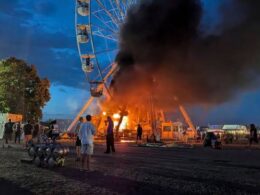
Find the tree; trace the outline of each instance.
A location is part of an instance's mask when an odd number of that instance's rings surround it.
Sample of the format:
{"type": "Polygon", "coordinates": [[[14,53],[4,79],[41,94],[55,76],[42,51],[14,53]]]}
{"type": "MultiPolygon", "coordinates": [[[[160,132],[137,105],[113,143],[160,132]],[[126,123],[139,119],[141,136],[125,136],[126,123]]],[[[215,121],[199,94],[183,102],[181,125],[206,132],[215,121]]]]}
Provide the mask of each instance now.
{"type": "Polygon", "coordinates": [[[25,120],[32,119],[37,120],[42,117],[42,109],[45,105],[50,99],[50,94],[49,92],[50,84],[49,80],[45,78],[41,79],[38,75],[37,71],[34,65],[28,65],[25,61],[14,58],[8,58],[10,59],[0,61],[0,112],[4,113],[9,112],[15,114],[22,114],[25,120]]]}

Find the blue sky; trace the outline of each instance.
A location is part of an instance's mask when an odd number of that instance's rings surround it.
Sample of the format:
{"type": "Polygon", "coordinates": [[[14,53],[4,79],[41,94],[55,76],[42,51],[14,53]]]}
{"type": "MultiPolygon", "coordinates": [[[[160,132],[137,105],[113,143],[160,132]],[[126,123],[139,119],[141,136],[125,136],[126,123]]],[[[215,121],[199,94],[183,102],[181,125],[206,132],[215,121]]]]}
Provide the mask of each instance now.
{"type": "MultiPolygon", "coordinates": [[[[39,72],[42,77],[48,77],[52,84],[51,89],[51,100],[44,109],[45,118],[52,117],[64,118],[73,117],[77,113],[89,96],[87,83],[81,68],[80,61],[77,50],[74,25],[74,5],[75,1],[70,0],[0,0],[0,59],[12,56],[22,59],[37,66],[39,72]]],[[[256,90],[252,91],[244,92],[240,94],[233,100],[224,104],[209,108],[202,107],[190,108],[189,110],[195,122],[216,124],[217,123],[249,123],[254,122],[260,124],[260,93],[256,90]]],[[[228,1],[222,0],[204,0],[204,9],[206,15],[203,26],[207,28],[211,32],[215,31],[221,18],[217,10],[221,4],[228,1]]]]}

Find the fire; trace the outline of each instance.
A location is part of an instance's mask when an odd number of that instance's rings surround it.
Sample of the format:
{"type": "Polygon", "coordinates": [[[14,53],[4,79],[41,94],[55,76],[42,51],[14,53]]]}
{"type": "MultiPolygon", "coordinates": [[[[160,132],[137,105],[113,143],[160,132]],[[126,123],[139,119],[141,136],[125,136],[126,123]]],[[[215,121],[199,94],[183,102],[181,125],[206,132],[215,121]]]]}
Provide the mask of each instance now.
{"type": "MultiPolygon", "coordinates": [[[[120,125],[119,130],[121,132],[125,129],[127,129],[129,120],[128,117],[129,116],[124,116],[120,125]]],[[[121,116],[119,115],[121,114],[116,113],[114,115],[113,113],[114,125],[115,127],[119,125],[119,120],[121,116]]]]}
{"type": "Polygon", "coordinates": [[[114,120],[115,119],[119,119],[120,118],[120,114],[116,113],[114,114],[113,115],[114,120]]]}
{"type": "Polygon", "coordinates": [[[118,121],[114,121],[114,126],[118,126],[119,122],[118,121]]]}
{"type": "Polygon", "coordinates": [[[121,124],[119,130],[127,129],[128,125],[128,116],[124,116],[121,124]]]}

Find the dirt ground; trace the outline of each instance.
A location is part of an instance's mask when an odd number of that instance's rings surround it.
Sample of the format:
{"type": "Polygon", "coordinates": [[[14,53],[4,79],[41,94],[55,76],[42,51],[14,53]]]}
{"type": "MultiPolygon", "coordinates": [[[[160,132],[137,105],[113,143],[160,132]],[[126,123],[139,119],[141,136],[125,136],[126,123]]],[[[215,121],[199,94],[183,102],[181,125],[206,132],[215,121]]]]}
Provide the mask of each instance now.
{"type": "Polygon", "coordinates": [[[209,148],[196,147],[194,148],[153,148],[137,147],[133,145],[125,144],[116,144],[116,154],[103,154],[105,145],[99,144],[95,146],[95,154],[92,159],[92,172],[83,172],[79,171],[79,165],[76,164],[73,152],[66,158],[65,167],[61,168],[53,169],[38,168],[31,164],[21,163],[20,159],[28,157],[26,151],[20,146],[14,145],[10,148],[0,148],[0,194],[75,194],[166,194],[260,194],[260,149],[250,149],[243,147],[227,147],[222,150],[213,150],[209,148]]]}

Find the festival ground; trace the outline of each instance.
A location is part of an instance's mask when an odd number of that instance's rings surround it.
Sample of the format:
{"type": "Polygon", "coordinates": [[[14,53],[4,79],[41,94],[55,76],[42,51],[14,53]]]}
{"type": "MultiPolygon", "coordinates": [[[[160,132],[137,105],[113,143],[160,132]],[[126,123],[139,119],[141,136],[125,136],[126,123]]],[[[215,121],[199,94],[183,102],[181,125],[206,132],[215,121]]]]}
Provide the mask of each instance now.
{"type": "Polygon", "coordinates": [[[19,146],[14,146],[10,148],[0,148],[0,194],[75,194],[260,194],[260,151],[257,147],[250,149],[244,146],[232,146],[226,147],[222,150],[215,150],[198,146],[191,148],[152,148],[138,147],[124,143],[116,144],[117,153],[111,154],[104,154],[104,144],[95,144],[95,154],[92,159],[92,172],[81,172],[72,153],[67,157],[65,167],[56,169],[48,169],[38,168],[31,164],[21,163],[20,159],[27,157],[26,151],[19,146]]]}

